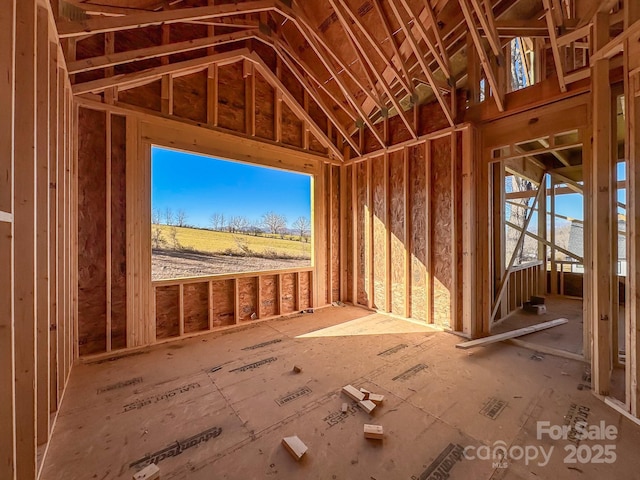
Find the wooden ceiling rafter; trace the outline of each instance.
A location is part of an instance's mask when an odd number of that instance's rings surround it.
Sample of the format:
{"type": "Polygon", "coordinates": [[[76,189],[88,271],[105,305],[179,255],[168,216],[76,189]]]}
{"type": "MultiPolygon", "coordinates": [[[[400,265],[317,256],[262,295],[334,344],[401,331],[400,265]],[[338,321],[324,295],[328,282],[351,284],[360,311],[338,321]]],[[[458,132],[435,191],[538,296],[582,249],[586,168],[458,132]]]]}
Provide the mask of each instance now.
{"type": "MultiPolygon", "coordinates": [[[[393,74],[393,75],[404,90],[409,94],[413,93],[413,88],[410,83],[410,78],[407,71],[400,72],[395,66],[393,60],[393,56],[388,56],[382,48],[381,43],[376,40],[366,26],[351,9],[345,0],[337,0],[339,5],[341,6],[368,42],[368,43],[383,61],[386,65],[385,72],[388,68],[393,74]]],[[[404,63],[400,57],[400,62],[404,68],[404,63]]],[[[391,41],[394,46],[395,42],[391,41]]],[[[398,51],[396,55],[400,55],[398,51]]]]}
{"type": "Polygon", "coordinates": [[[201,38],[181,42],[169,43],[164,43],[160,45],[88,58],[68,63],[67,67],[70,74],[75,74],[129,63],[144,60],[166,56],[235,42],[255,38],[258,30],[246,30],[227,34],[201,38]]]}
{"type": "Polygon", "coordinates": [[[347,98],[343,101],[337,98],[336,94],[329,89],[325,83],[318,79],[316,75],[306,63],[299,58],[286,42],[279,39],[268,40],[259,34],[257,38],[268,45],[273,46],[280,57],[292,71],[291,65],[295,62],[305,75],[315,83],[317,87],[333,100],[335,104],[341,108],[354,122],[359,118],[357,113],[347,98]],[[349,105],[353,108],[348,108],[349,105]],[[347,105],[344,104],[346,100],[347,105]]]}
{"type": "Polygon", "coordinates": [[[178,76],[187,75],[200,71],[207,66],[211,64],[226,65],[237,62],[250,53],[246,47],[238,50],[201,57],[194,59],[158,66],[135,72],[119,74],[113,76],[85,82],[77,83],[72,86],[72,91],[74,95],[80,95],[88,93],[96,93],[101,92],[108,88],[117,87],[121,90],[144,85],[159,79],[166,75],[178,76]]]}
{"type": "Polygon", "coordinates": [[[59,38],[66,38],[97,34],[112,31],[121,31],[157,25],[176,23],[240,15],[270,11],[279,8],[275,0],[256,0],[233,4],[184,8],[180,9],[151,12],[122,16],[91,19],[81,22],[63,22],[58,24],[58,32],[59,38]]]}
{"type": "MultiPolygon", "coordinates": [[[[317,42],[312,30],[304,19],[300,23],[292,12],[288,10],[279,12],[298,27],[298,30],[303,36],[325,67],[330,73],[334,80],[339,86],[344,95],[361,117],[360,119],[370,128],[377,141],[384,147],[385,143],[382,137],[373,124],[367,113],[363,110],[362,106],[357,100],[342,80],[338,72],[331,62],[325,55],[322,50],[328,51],[333,58],[337,58],[323,40],[317,42]]],[[[376,103],[379,109],[382,109],[380,102],[374,99],[370,95],[357,79],[355,79],[359,87],[364,93],[369,95],[376,103]]],[[[341,65],[344,71],[350,75],[353,75],[347,67],[341,65]]]]}
{"type": "MultiPolygon", "coordinates": [[[[86,15],[93,17],[121,17],[134,14],[141,14],[153,12],[158,10],[127,7],[120,7],[98,4],[79,2],[71,0],[66,0],[66,2],[75,6],[83,10],[86,15]]],[[[247,28],[249,29],[258,27],[258,22],[238,19],[226,22],[209,20],[188,20],[183,23],[211,26],[222,26],[232,28],[247,28]]]]}
{"type": "Polygon", "coordinates": [[[254,64],[257,71],[275,88],[282,92],[285,103],[296,113],[298,117],[304,120],[313,134],[323,145],[327,149],[332,152],[334,157],[338,159],[344,159],[343,154],[311,116],[304,106],[299,103],[294,96],[268,66],[264,62],[260,56],[255,52],[251,52],[244,59],[254,64]]]}
{"type": "Polygon", "coordinates": [[[562,20],[562,11],[558,12],[556,9],[552,9],[551,0],[543,0],[543,4],[545,11],[545,17],[547,22],[551,47],[558,80],[561,92],[567,92],[567,86],[565,76],[564,67],[560,51],[560,47],[557,40],[558,37],[556,28],[560,25],[556,25],[556,17],[559,15],[562,20]]]}
{"type": "MultiPolygon", "coordinates": [[[[324,54],[328,54],[333,60],[351,79],[358,87],[374,103],[376,108],[380,110],[384,107],[379,96],[377,91],[372,92],[367,89],[358,77],[315,30],[307,18],[303,11],[295,12],[284,5],[278,5],[277,11],[285,17],[295,25],[323,63],[332,63],[324,54]]],[[[334,74],[339,76],[339,71],[334,74]]],[[[333,67],[332,70],[337,71],[333,67]]]]}
{"type": "MultiPolygon", "coordinates": [[[[407,116],[403,108],[400,104],[396,96],[390,87],[383,74],[379,73],[369,56],[364,55],[365,60],[379,83],[382,87],[391,103],[407,128],[413,138],[417,138],[417,134],[415,130],[414,126],[407,116]]],[[[329,0],[329,1],[337,15],[340,22],[343,28],[357,49],[364,49],[360,42],[348,21],[344,13],[335,0],[329,0]]],[[[388,116],[388,111],[384,113],[388,116]]]]}
{"type": "MultiPolygon", "coordinates": [[[[335,116],[331,109],[326,104],[317,90],[298,69],[284,49],[281,43],[276,41],[273,45],[276,52],[283,62],[296,78],[312,97],[335,127],[354,150],[358,156],[361,155],[359,147],[350,134],[346,130],[342,124],[335,116]]],[[[338,102],[334,99],[335,102],[341,105],[343,102],[338,102]]],[[[356,121],[355,115],[351,118],[356,121]]]]}
{"type": "Polygon", "coordinates": [[[445,51],[445,55],[438,51],[438,50],[432,41],[429,37],[427,29],[424,24],[420,21],[419,16],[415,14],[406,0],[399,0],[407,14],[411,18],[416,19],[413,23],[415,29],[418,33],[418,35],[426,45],[428,49],[447,79],[452,79],[452,73],[449,59],[445,51]]]}
{"type": "Polygon", "coordinates": [[[440,53],[447,63],[450,70],[450,59],[444,41],[440,32],[440,27],[437,18],[429,0],[423,0],[424,8],[430,23],[432,31],[436,40],[440,53]]]}
{"type": "Polygon", "coordinates": [[[497,107],[500,112],[505,111],[505,105],[504,92],[500,87],[498,80],[484,46],[478,29],[474,21],[472,8],[468,0],[457,0],[460,6],[468,26],[469,33],[470,33],[481,63],[484,72],[488,82],[497,107]]]}
{"type": "Polygon", "coordinates": [[[390,5],[399,24],[404,33],[407,40],[416,57],[419,64],[428,80],[434,94],[441,106],[448,121],[451,126],[455,126],[455,121],[454,114],[451,110],[442,93],[438,87],[432,71],[426,61],[425,56],[421,49],[410,28],[404,20],[400,11],[393,1],[390,4],[390,5]]]}
{"type": "MultiPolygon", "coordinates": [[[[351,35],[349,27],[344,21],[344,18],[335,5],[332,0],[328,0],[336,13],[343,28],[347,34],[348,42],[352,49],[361,68],[365,75],[368,84],[372,91],[377,93],[376,83],[373,78],[375,68],[372,67],[365,55],[359,41],[355,36],[351,35]]],[[[378,99],[380,106],[385,106],[382,100],[378,95],[378,99]]]]}
{"type": "Polygon", "coordinates": [[[391,45],[394,51],[395,56],[391,59],[395,59],[399,65],[407,84],[410,89],[408,92],[411,96],[414,92],[414,87],[405,60],[395,39],[395,36],[392,31],[389,20],[382,9],[380,4],[380,0],[372,0],[372,3],[380,20],[383,27],[383,30],[391,45]]]}

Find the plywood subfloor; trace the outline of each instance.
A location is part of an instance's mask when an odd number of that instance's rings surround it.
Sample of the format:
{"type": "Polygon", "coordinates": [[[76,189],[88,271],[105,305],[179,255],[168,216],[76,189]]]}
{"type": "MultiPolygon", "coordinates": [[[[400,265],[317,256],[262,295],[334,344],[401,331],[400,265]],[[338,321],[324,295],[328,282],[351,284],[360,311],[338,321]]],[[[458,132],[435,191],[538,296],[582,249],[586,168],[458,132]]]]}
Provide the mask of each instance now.
{"type": "MultiPolygon", "coordinates": [[[[543,315],[538,315],[519,309],[514,312],[502,322],[495,326],[492,330],[492,335],[522,328],[559,318],[567,318],[569,322],[563,325],[524,336],[520,338],[532,344],[537,344],[576,354],[583,355],[583,303],[581,299],[552,295],[548,295],[545,299],[547,313],[543,315]]],[[[620,306],[618,316],[618,336],[619,348],[623,352],[625,339],[624,306],[620,306]]]]}
{"type": "Polygon", "coordinates": [[[640,428],[606,406],[587,389],[577,390],[586,369],[583,363],[551,356],[533,359],[531,351],[502,343],[471,351],[454,349],[460,338],[422,326],[352,307],[332,307],[307,315],[261,323],[243,331],[201,337],[159,347],[142,354],[74,368],[47,457],[42,479],[129,479],[145,461],[157,460],[163,479],[372,479],[435,478],[468,479],[572,479],[630,478],[640,469],[640,457],[634,453],[640,440],[640,428]],[[577,411],[587,412],[589,424],[602,421],[619,429],[614,445],[617,459],[613,464],[564,464],[566,440],[536,439],[536,421],[561,425],[577,411]],[[493,447],[494,445],[554,447],[548,464],[508,458],[499,465],[490,460],[460,458],[463,447],[493,447]],[[346,383],[385,395],[385,402],[369,416],[339,392],[346,383]],[[280,445],[283,437],[296,435],[310,448],[299,463],[280,445]],[[383,425],[385,433],[384,441],[363,439],[363,424],[383,425]],[[348,412],[341,413],[342,402],[348,402],[348,412]],[[303,370],[298,375],[291,371],[295,364],[303,370]]]}
{"type": "Polygon", "coordinates": [[[521,339],[534,344],[538,344],[581,355],[583,354],[583,305],[582,300],[557,296],[546,296],[545,303],[547,313],[543,315],[538,315],[519,309],[514,312],[502,322],[495,326],[492,330],[492,334],[496,334],[514,330],[537,324],[558,318],[566,318],[570,321],[566,324],[522,337],[521,339]]]}

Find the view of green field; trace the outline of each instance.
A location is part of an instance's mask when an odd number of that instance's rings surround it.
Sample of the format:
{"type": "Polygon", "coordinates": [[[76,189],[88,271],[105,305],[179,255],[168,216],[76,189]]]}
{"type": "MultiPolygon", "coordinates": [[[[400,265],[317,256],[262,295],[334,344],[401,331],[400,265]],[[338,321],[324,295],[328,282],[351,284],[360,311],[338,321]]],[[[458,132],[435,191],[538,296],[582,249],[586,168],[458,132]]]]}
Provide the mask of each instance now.
{"type": "Polygon", "coordinates": [[[268,258],[287,258],[310,259],[311,255],[311,243],[307,241],[300,241],[300,236],[288,235],[277,235],[261,234],[257,236],[244,233],[234,233],[184,227],[152,224],[152,230],[153,248],[188,250],[213,254],[228,254],[250,256],[264,256],[268,258]]]}

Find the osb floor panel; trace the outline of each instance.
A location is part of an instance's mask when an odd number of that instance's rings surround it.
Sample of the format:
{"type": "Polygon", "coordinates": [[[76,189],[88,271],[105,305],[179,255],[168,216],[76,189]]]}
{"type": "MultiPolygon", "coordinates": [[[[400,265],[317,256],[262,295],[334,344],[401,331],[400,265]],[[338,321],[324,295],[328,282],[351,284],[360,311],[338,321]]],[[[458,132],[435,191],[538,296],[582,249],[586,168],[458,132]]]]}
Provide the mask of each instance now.
{"type": "Polygon", "coordinates": [[[460,338],[424,326],[351,307],[334,307],[303,315],[257,324],[248,329],[204,336],[158,347],[144,353],[74,368],[45,463],[42,479],[128,479],[148,461],[157,461],[163,479],[366,479],[575,479],[633,478],[640,467],[640,456],[635,453],[640,440],[640,427],[623,418],[579,385],[588,384],[583,363],[551,356],[533,356],[531,351],[502,343],[468,351],[454,349],[460,338]],[[543,420],[557,426],[576,419],[579,410],[592,425],[602,421],[618,429],[617,439],[604,441],[581,440],[580,445],[592,446],[613,444],[617,460],[613,463],[565,463],[567,440],[536,439],[536,422],[543,420]],[[491,460],[467,459],[460,455],[463,447],[497,446],[554,449],[549,461],[508,458],[498,465],[491,460]],[[339,392],[348,383],[385,395],[385,402],[369,415],[339,392]],[[281,438],[297,434],[310,449],[299,463],[281,446],[281,438]],[[363,439],[364,423],[381,424],[385,430],[384,441],[363,439]],[[303,369],[298,375],[291,371],[295,364],[303,369]],[[343,401],[350,406],[346,413],[340,412],[343,401]]]}

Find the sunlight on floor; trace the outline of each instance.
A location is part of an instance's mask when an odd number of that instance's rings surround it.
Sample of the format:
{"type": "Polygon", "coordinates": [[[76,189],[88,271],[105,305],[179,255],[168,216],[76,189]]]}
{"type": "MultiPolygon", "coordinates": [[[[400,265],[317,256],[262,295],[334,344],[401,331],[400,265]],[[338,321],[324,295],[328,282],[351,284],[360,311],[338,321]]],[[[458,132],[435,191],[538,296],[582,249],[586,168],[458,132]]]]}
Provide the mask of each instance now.
{"type": "Polygon", "coordinates": [[[432,333],[440,330],[431,326],[397,318],[393,318],[382,314],[373,314],[337,325],[325,328],[295,337],[299,338],[330,337],[345,336],[368,335],[396,334],[411,333],[432,333]]]}

